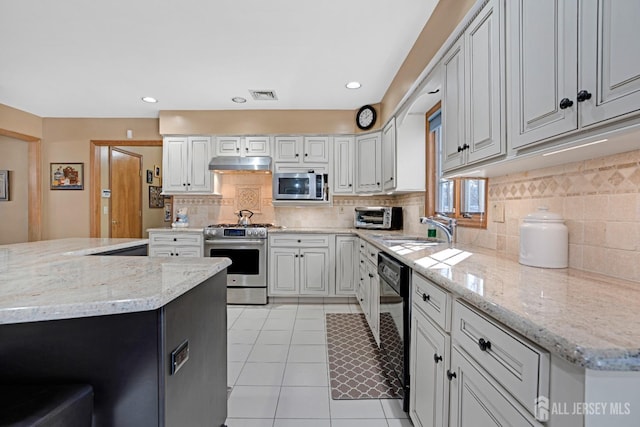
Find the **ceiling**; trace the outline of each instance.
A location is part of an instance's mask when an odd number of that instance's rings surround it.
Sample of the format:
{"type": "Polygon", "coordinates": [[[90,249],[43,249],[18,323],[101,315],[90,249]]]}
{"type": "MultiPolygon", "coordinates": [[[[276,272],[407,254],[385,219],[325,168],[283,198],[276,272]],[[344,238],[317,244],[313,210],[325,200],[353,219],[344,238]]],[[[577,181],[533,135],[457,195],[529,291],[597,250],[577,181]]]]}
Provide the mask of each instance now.
{"type": "Polygon", "coordinates": [[[284,0],[3,0],[0,5],[0,103],[44,117],[157,117],[160,110],[273,109],[355,109],[362,105],[380,102],[399,68],[439,0],[326,0],[320,1],[284,0]],[[254,101],[248,90],[273,90],[279,98],[275,101],[254,101]],[[345,83],[358,80],[363,86],[356,90],[345,89],[345,83]],[[159,99],[155,105],[141,102],[143,95],[159,99]],[[247,98],[247,103],[237,104],[230,100],[236,96],[247,98]]]}

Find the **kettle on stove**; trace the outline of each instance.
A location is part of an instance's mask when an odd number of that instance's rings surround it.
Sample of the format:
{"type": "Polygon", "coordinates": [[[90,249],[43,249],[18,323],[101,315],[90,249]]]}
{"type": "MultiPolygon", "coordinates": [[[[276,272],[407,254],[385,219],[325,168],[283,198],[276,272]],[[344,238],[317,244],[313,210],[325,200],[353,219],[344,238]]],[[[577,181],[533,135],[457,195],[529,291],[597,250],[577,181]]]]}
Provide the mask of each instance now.
{"type": "Polygon", "coordinates": [[[254,213],[249,210],[243,209],[238,211],[237,216],[238,214],[238,224],[242,226],[247,226],[251,224],[250,218],[252,217],[254,213]]]}

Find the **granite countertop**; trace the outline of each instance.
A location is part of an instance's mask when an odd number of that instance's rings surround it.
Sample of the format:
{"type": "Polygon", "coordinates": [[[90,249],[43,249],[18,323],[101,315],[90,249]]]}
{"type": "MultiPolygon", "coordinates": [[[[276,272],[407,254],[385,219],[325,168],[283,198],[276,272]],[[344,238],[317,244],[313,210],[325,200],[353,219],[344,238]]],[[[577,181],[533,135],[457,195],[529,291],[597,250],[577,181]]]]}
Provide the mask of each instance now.
{"type": "Polygon", "coordinates": [[[161,228],[152,228],[145,230],[148,232],[174,232],[191,233],[202,234],[204,230],[203,228],[181,227],[165,227],[161,228]]]}
{"type": "Polygon", "coordinates": [[[447,243],[433,246],[417,245],[386,246],[384,237],[403,235],[401,231],[390,231],[351,229],[284,229],[279,232],[351,233],[359,236],[403,262],[417,272],[544,348],[576,365],[596,370],[640,371],[640,284],[573,269],[545,269],[520,265],[518,261],[487,249],[457,244],[451,249],[447,243]]]}
{"type": "Polygon", "coordinates": [[[159,308],[231,265],[228,258],[185,258],[130,256],[84,256],[106,251],[137,246],[148,243],[146,239],[123,239],[71,238],[0,246],[0,324],[74,318],[152,310],[159,308]]]}

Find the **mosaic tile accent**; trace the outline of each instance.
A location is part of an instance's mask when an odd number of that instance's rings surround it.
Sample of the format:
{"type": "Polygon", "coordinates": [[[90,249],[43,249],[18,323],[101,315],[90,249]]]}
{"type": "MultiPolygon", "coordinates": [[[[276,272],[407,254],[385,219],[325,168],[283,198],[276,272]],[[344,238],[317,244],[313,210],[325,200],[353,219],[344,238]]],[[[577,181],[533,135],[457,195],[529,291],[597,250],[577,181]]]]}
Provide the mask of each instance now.
{"type": "Polygon", "coordinates": [[[246,209],[251,211],[255,213],[261,212],[262,208],[261,197],[261,186],[243,186],[237,185],[236,189],[235,206],[237,210],[246,209]]]}
{"type": "Polygon", "coordinates": [[[369,328],[364,314],[344,313],[327,313],[326,318],[331,394],[333,400],[397,398],[401,398],[401,390],[399,381],[395,378],[377,346],[374,338],[369,328]]]}

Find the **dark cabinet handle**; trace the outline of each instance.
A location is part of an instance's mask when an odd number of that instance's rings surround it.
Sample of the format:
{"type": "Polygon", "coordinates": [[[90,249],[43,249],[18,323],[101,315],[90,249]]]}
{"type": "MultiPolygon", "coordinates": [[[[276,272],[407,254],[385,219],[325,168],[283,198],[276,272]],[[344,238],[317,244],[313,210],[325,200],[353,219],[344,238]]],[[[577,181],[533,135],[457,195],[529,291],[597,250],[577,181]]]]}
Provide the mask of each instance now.
{"type": "Polygon", "coordinates": [[[348,184],[349,187],[352,187],[352,184],[348,184]]]}
{"type": "Polygon", "coordinates": [[[586,101],[592,97],[592,94],[589,92],[585,90],[582,90],[578,92],[577,97],[577,101],[580,102],[586,101]]]}
{"type": "Polygon", "coordinates": [[[369,273],[368,272],[368,276],[371,278],[375,277],[374,276],[373,274],[369,273]]]}
{"type": "Polygon", "coordinates": [[[297,240],[297,243],[301,243],[301,240],[297,240]]]}
{"type": "Polygon", "coordinates": [[[457,152],[462,152],[463,150],[464,149],[460,146],[457,147],[457,152]]]}
{"type": "Polygon", "coordinates": [[[389,180],[393,181],[394,178],[392,177],[391,176],[389,180]]]}
{"type": "Polygon", "coordinates": [[[573,105],[573,101],[567,98],[563,98],[560,102],[559,104],[559,108],[561,109],[565,109],[570,107],[573,105]]]}
{"type": "Polygon", "coordinates": [[[238,147],[236,147],[236,151],[239,151],[241,149],[238,147]]]}
{"type": "Polygon", "coordinates": [[[296,152],[295,157],[299,157],[299,154],[297,153],[296,152]]]}
{"type": "Polygon", "coordinates": [[[179,256],[179,253],[176,253],[175,256],[179,256]]]}
{"type": "Polygon", "coordinates": [[[305,153],[305,157],[308,157],[308,153],[305,153]]]}
{"type": "Polygon", "coordinates": [[[188,183],[187,182],[187,186],[190,186],[192,184],[188,183]]]}
{"type": "Polygon", "coordinates": [[[360,298],[360,301],[363,302],[363,298],[360,298]]]}
{"type": "Polygon", "coordinates": [[[188,184],[184,183],[183,182],[183,186],[186,186],[188,184]]]}
{"type": "Polygon", "coordinates": [[[430,300],[430,295],[428,295],[425,293],[423,293],[422,296],[423,301],[425,301],[425,302],[430,300]]]}
{"type": "Polygon", "coordinates": [[[303,258],[305,256],[302,254],[301,253],[300,258],[303,258]]]}
{"type": "Polygon", "coordinates": [[[466,150],[470,148],[470,146],[469,145],[465,143],[462,147],[462,150],[466,150]]]}
{"type": "Polygon", "coordinates": [[[363,263],[365,262],[362,260],[360,260],[361,265],[363,263]]]}
{"type": "Polygon", "coordinates": [[[245,147],[246,152],[250,151],[249,150],[249,148],[247,147],[245,147]]]}
{"type": "Polygon", "coordinates": [[[380,184],[380,182],[377,182],[378,187],[380,184]]]}
{"type": "Polygon", "coordinates": [[[371,255],[372,257],[376,255],[374,253],[370,253],[370,257],[371,255]]]}
{"type": "Polygon", "coordinates": [[[177,240],[177,238],[173,238],[173,241],[176,242],[177,240]]]}
{"type": "Polygon", "coordinates": [[[295,254],[294,257],[297,258],[298,258],[298,254],[295,254]]]}
{"type": "Polygon", "coordinates": [[[447,377],[450,381],[454,378],[456,378],[456,373],[454,372],[449,371],[451,370],[447,370],[447,377]]]}
{"type": "Polygon", "coordinates": [[[360,245],[360,248],[364,248],[364,245],[360,245]]]}
{"type": "Polygon", "coordinates": [[[436,353],[434,353],[434,360],[436,364],[440,361],[442,361],[443,360],[442,356],[440,356],[436,353]]]}
{"type": "Polygon", "coordinates": [[[480,338],[478,342],[479,348],[480,346],[481,351],[486,351],[491,349],[491,342],[486,340],[482,338],[480,338]]]}

